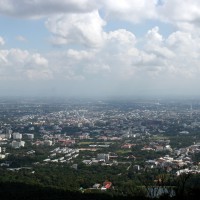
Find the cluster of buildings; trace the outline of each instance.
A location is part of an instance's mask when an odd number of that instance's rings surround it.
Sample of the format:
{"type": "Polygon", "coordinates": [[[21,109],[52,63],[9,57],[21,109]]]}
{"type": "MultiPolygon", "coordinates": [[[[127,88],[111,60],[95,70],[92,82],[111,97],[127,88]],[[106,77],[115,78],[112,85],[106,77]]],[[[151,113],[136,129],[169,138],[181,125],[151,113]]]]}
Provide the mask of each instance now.
{"type": "Polygon", "coordinates": [[[48,163],[50,162],[59,163],[57,162],[62,163],[69,163],[69,161],[71,161],[75,158],[79,156],[79,151],[78,149],[74,149],[66,147],[61,148],[59,147],[55,148],[54,150],[50,151],[50,156],[49,154],[48,158],[47,158],[42,161],[48,163]]]}
{"type": "Polygon", "coordinates": [[[183,148],[177,149],[172,152],[171,151],[171,155],[166,155],[157,159],[149,160],[145,161],[145,167],[152,168],[161,168],[166,170],[167,172],[176,171],[176,174],[179,175],[182,173],[190,173],[188,172],[195,173],[200,173],[200,162],[196,162],[196,164],[192,159],[193,155],[200,152],[200,143],[193,145],[183,148]]]}
{"type": "Polygon", "coordinates": [[[101,163],[101,164],[104,163],[109,163],[110,157],[110,155],[108,154],[102,153],[98,153],[100,154],[97,154],[96,158],[93,158],[81,161],[85,164],[88,165],[89,165],[101,163]]]}
{"type": "Polygon", "coordinates": [[[104,190],[111,189],[112,185],[112,182],[108,181],[104,181],[106,182],[103,182],[103,184],[95,183],[92,188],[89,189],[97,189],[104,190]]]}
{"type": "MultiPolygon", "coordinates": [[[[161,152],[163,156],[158,158],[143,161],[146,167],[153,168],[162,168],[168,171],[177,170],[184,168],[190,170],[198,170],[198,165],[194,165],[191,154],[200,153],[200,146],[197,144],[182,148],[176,148],[171,146],[171,142],[168,136],[173,135],[177,135],[183,137],[200,131],[200,104],[196,103],[191,108],[191,104],[187,102],[180,103],[174,102],[165,102],[161,103],[151,101],[147,102],[100,102],[76,104],[74,102],[70,104],[37,104],[20,105],[14,109],[1,107],[2,111],[4,117],[0,118],[0,159],[6,159],[6,155],[10,153],[9,149],[17,149],[29,146],[28,155],[34,155],[35,149],[45,146],[49,148],[49,156],[43,160],[43,163],[72,163],[73,160],[79,158],[81,162],[88,165],[97,164],[105,164],[107,165],[124,160],[131,162],[137,161],[137,155],[134,155],[134,148],[141,145],[141,153],[152,151],[155,152],[161,152]],[[166,136],[166,139],[159,139],[155,140],[154,137],[159,136],[166,136]],[[87,156],[88,151],[93,152],[98,151],[90,156],[87,156]],[[83,157],[81,157],[79,151],[85,152],[83,157]]],[[[196,135],[195,141],[200,143],[200,136],[196,135]]],[[[141,169],[140,165],[135,165],[137,169],[141,169]]]]}
{"type": "Polygon", "coordinates": [[[27,133],[23,134],[18,132],[14,132],[10,129],[8,129],[7,128],[6,133],[2,134],[0,134],[0,144],[1,144],[5,146],[6,145],[10,146],[15,149],[17,148],[24,147],[25,145],[25,141],[23,139],[29,140],[33,140],[34,138],[34,134],[27,133]]]}

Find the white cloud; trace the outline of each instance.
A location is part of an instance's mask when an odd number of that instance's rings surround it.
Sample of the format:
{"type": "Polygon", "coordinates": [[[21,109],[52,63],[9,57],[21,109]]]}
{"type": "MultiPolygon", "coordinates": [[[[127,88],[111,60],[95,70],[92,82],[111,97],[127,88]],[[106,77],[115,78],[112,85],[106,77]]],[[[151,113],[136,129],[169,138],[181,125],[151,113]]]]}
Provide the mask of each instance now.
{"type": "Polygon", "coordinates": [[[79,51],[73,49],[69,49],[67,52],[67,57],[70,59],[79,60],[84,61],[82,60],[87,60],[91,59],[94,55],[94,53],[90,51],[83,50],[79,51]]]}
{"type": "Polygon", "coordinates": [[[179,48],[180,51],[180,46],[188,47],[189,46],[193,47],[197,45],[195,45],[195,41],[198,38],[195,38],[195,40],[192,37],[191,33],[179,31],[175,31],[177,32],[174,32],[168,37],[167,42],[170,46],[173,46],[173,48],[179,48]]]}
{"type": "Polygon", "coordinates": [[[164,0],[162,6],[159,6],[158,12],[160,17],[163,17],[164,20],[171,22],[176,22],[180,21],[191,22],[199,21],[200,19],[200,1],[198,0],[183,0],[185,1],[179,0],[175,0],[177,1],[171,0],[164,0]]]}
{"type": "Polygon", "coordinates": [[[31,53],[28,51],[18,49],[0,50],[0,69],[1,79],[29,79],[33,80],[40,79],[68,80],[91,81],[91,84],[94,79],[100,79],[104,82],[120,82],[132,80],[137,78],[151,80],[172,78],[179,77],[190,79],[196,79],[200,74],[200,69],[199,65],[200,55],[199,56],[200,46],[199,37],[186,32],[176,31],[166,38],[159,32],[159,28],[156,27],[149,30],[144,38],[142,38],[142,43],[144,47],[140,45],[141,39],[140,37],[140,42],[133,33],[124,29],[120,29],[108,32],[104,32],[103,43],[99,48],[85,48],[84,50],[70,49],[65,51],[59,50],[56,52],[49,53],[45,56],[38,53],[31,53]]]}
{"type": "Polygon", "coordinates": [[[16,0],[0,0],[0,11],[1,15],[13,16],[13,17],[36,18],[47,17],[55,15],[63,14],[84,13],[89,13],[101,9],[105,15],[105,18],[109,21],[110,19],[114,19],[123,20],[135,23],[139,23],[143,20],[149,20],[153,19],[161,21],[170,22],[168,23],[176,24],[185,22],[199,24],[200,20],[200,0],[161,0],[125,0],[121,1],[111,0],[58,0],[21,0],[16,3],[16,0]]]}
{"type": "Polygon", "coordinates": [[[195,31],[196,27],[200,27],[200,0],[175,0],[177,1],[171,0],[161,0],[163,1],[155,0],[136,0],[132,1],[128,0],[119,1],[111,0],[105,0],[107,1],[102,0],[101,3],[103,6],[107,21],[114,19],[122,21],[127,21],[135,23],[140,23],[144,21],[151,20],[155,20],[171,24],[182,30],[195,31]]]}
{"type": "Polygon", "coordinates": [[[160,6],[158,6],[156,11],[157,15],[157,20],[171,24],[178,30],[198,35],[200,30],[200,1],[198,0],[183,0],[185,1],[179,0],[175,0],[177,1],[171,0],[163,0],[163,4],[160,6]]]}
{"type": "Polygon", "coordinates": [[[32,57],[32,59],[37,66],[47,66],[48,65],[48,61],[43,57],[39,54],[37,53],[38,54],[33,54],[32,57]]]}
{"type": "Polygon", "coordinates": [[[148,41],[147,42],[158,44],[158,43],[162,43],[163,41],[163,37],[159,32],[159,27],[155,26],[157,27],[155,27],[147,32],[146,37],[148,41]]]}
{"type": "Polygon", "coordinates": [[[144,48],[147,52],[154,53],[156,56],[164,58],[171,59],[175,56],[172,50],[167,47],[165,43],[165,39],[159,32],[159,27],[155,26],[157,27],[155,27],[148,31],[146,35],[146,39],[144,40],[145,44],[144,48]]]}
{"type": "Polygon", "coordinates": [[[102,45],[104,40],[103,25],[104,27],[105,23],[101,18],[97,10],[89,13],[81,13],[76,14],[74,13],[72,14],[58,15],[48,18],[48,19],[45,24],[49,31],[53,34],[53,38],[52,42],[55,44],[63,44],[76,43],[91,47],[98,47],[102,45]]]}
{"type": "Polygon", "coordinates": [[[128,0],[119,1],[113,0],[107,0],[105,1],[103,0],[101,1],[104,7],[107,17],[113,19],[113,18],[122,19],[136,23],[137,23],[144,19],[152,19],[156,17],[156,11],[155,13],[156,5],[156,1],[154,0],[147,0],[149,1],[143,0],[136,0],[132,1],[128,0]]]}
{"type": "Polygon", "coordinates": [[[119,30],[112,31],[108,33],[107,34],[107,41],[112,41],[110,42],[116,43],[120,45],[127,45],[134,46],[136,43],[136,38],[134,34],[124,29],[117,29],[119,30]]]}
{"type": "MultiPolygon", "coordinates": [[[[151,88],[172,85],[176,86],[175,81],[179,80],[179,85],[188,83],[193,81],[199,83],[200,69],[199,61],[200,59],[200,26],[200,1],[196,0],[162,0],[161,4],[154,0],[125,0],[121,1],[109,0],[57,0],[42,0],[28,1],[23,0],[16,3],[16,0],[2,0],[0,3],[0,13],[3,15],[8,15],[27,18],[37,18],[44,17],[45,25],[51,35],[51,42],[56,45],[61,45],[63,48],[51,48],[52,51],[44,54],[17,49],[0,50],[0,79],[14,79],[37,80],[50,79],[56,82],[62,80],[69,80],[76,84],[78,82],[82,86],[86,81],[89,86],[96,87],[98,81],[106,86],[113,85],[124,84],[124,86],[142,87],[147,87],[151,88]],[[147,19],[153,27],[140,35],[140,30],[135,34],[130,31],[147,23],[147,19]],[[170,24],[171,30],[166,32],[165,24],[170,24]],[[131,27],[134,23],[141,23],[140,25],[131,27]],[[121,28],[119,28],[123,23],[129,21],[121,28]],[[153,25],[159,21],[158,25],[153,25]],[[112,26],[113,19],[115,24],[112,26]],[[126,31],[124,27],[128,27],[126,31]]],[[[26,41],[22,35],[15,38],[21,41],[26,41]]],[[[0,43],[1,47],[5,43],[4,39],[0,37],[0,43]]]]}
{"type": "Polygon", "coordinates": [[[16,0],[1,0],[0,3],[0,13],[6,15],[18,17],[33,18],[39,18],[48,16],[54,14],[66,13],[70,13],[77,12],[77,13],[82,12],[88,12],[93,10],[97,7],[96,2],[97,1],[83,0],[32,0],[21,0],[16,2],[16,0]]]}
{"type": "Polygon", "coordinates": [[[0,46],[4,45],[5,43],[4,39],[0,36],[0,46]]]}
{"type": "Polygon", "coordinates": [[[48,62],[46,58],[42,57],[41,55],[37,53],[31,54],[30,52],[21,50],[19,49],[11,49],[9,50],[0,50],[0,79],[10,79],[14,80],[23,79],[29,78],[27,79],[48,79],[52,78],[52,73],[48,66],[48,62]]]}

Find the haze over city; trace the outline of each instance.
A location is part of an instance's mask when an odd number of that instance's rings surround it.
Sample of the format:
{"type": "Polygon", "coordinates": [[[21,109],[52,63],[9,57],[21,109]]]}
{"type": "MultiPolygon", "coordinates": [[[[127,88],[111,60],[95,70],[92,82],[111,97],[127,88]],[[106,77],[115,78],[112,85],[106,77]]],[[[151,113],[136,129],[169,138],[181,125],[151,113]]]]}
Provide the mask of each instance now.
{"type": "Polygon", "coordinates": [[[196,0],[92,0],[39,0],[35,1],[19,0],[0,0],[0,90],[1,96],[11,95],[62,96],[107,96],[162,95],[166,96],[173,95],[197,96],[199,91],[200,75],[199,59],[200,45],[200,1],[196,0]]]}

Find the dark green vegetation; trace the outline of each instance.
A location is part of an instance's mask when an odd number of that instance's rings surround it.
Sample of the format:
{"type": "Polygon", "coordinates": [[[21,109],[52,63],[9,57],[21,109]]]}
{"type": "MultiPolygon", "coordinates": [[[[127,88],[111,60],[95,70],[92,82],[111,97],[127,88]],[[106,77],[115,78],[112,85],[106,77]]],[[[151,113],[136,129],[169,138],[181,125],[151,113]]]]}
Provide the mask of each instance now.
{"type": "Polygon", "coordinates": [[[114,199],[175,199],[197,199],[200,191],[200,175],[184,174],[178,177],[156,170],[146,170],[144,173],[138,174],[128,172],[122,176],[120,175],[120,171],[122,171],[124,166],[119,167],[108,167],[94,166],[88,167],[84,165],[80,166],[78,170],[71,169],[73,168],[51,165],[53,166],[38,166],[28,169],[23,169],[12,171],[1,169],[0,172],[0,195],[1,199],[70,199],[114,199]],[[103,183],[106,179],[113,183],[112,189],[103,192],[99,190],[91,189],[94,183],[103,183]],[[167,192],[161,192],[161,195],[159,191],[169,191],[167,192]]]}
{"type": "Polygon", "coordinates": [[[34,200],[36,199],[41,200],[65,200],[63,199],[70,200],[114,200],[114,199],[119,200],[123,200],[136,199],[141,200],[150,199],[145,197],[140,197],[124,196],[119,195],[119,196],[114,195],[107,193],[85,193],[69,191],[58,189],[46,187],[43,187],[35,185],[30,185],[22,183],[10,183],[6,182],[8,183],[0,183],[0,192],[1,200],[25,200],[23,199],[34,200]]]}

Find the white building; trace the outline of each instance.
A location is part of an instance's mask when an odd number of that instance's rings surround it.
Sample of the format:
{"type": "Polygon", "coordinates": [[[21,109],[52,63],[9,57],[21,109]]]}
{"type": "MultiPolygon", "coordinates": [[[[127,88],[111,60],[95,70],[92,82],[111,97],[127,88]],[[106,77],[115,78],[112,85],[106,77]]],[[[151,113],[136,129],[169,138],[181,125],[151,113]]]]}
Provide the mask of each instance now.
{"type": "Polygon", "coordinates": [[[105,154],[101,153],[102,154],[97,154],[97,160],[104,160],[105,162],[109,161],[109,154],[105,154]]]}
{"type": "Polygon", "coordinates": [[[23,141],[17,141],[13,140],[11,144],[12,148],[17,148],[24,147],[25,146],[25,142],[23,141]]]}
{"type": "Polygon", "coordinates": [[[13,139],[15,140],[20,139],[18,140],[22,139],[22,134],[18,133],[19,132],[14,132],[13,135],[13,139]]]}
{"type": "Polygon", "coordinates": [[[46,140],[45,139],[44,144],[48,146],[52,146],[53,142],[50,140],[46,140]]]}
{"type": "Polygon", "coordinates": [[[0,154],[0,159],[4,159],[5,157],[5,155],[4,154],[0,154]]]}

